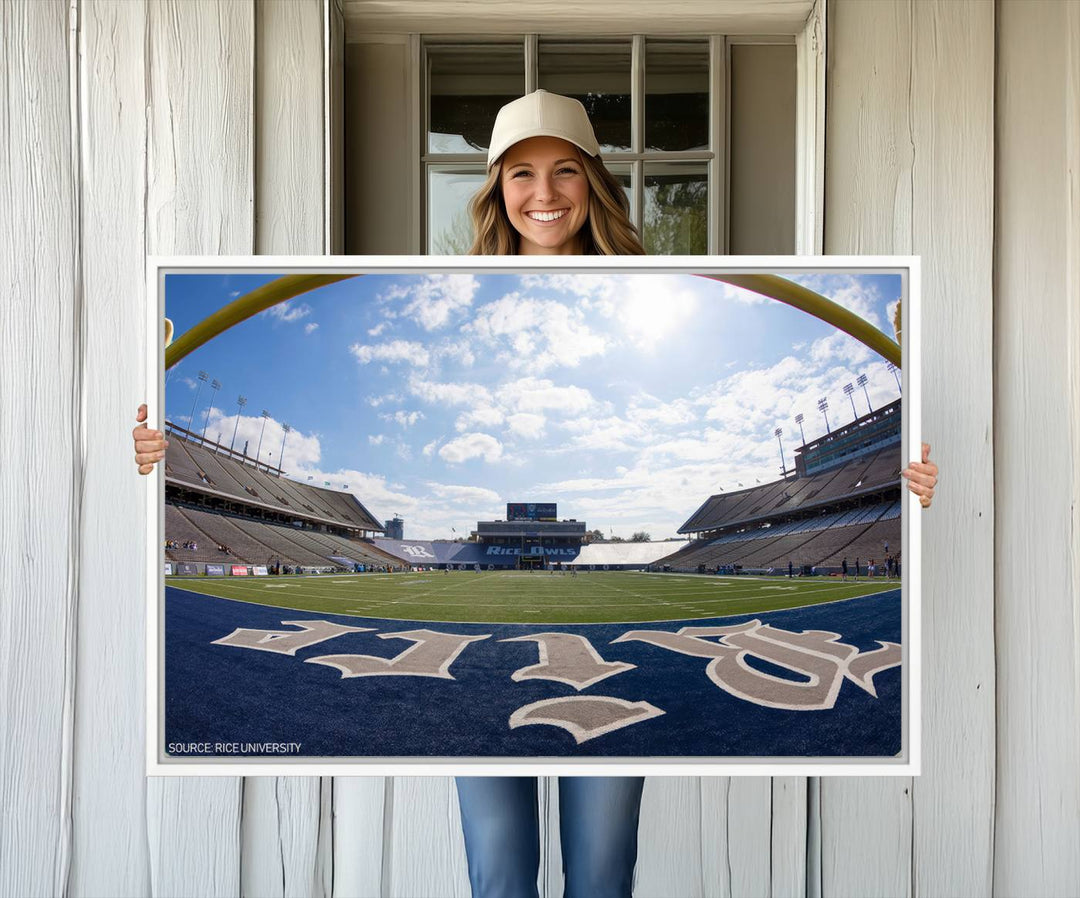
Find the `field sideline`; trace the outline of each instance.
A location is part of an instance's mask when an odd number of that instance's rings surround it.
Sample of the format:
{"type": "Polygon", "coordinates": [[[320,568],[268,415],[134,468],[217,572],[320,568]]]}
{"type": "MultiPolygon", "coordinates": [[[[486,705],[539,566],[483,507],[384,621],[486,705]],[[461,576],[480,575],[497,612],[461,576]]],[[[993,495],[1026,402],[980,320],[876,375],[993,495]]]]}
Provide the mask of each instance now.
{"type": "Polygon", "coordinates": [[[407,621],[539,624],[575,624],[683,621],[804,607],[895,590],[901,583],[896,579],[859,580],[770,578],[627,572],[582,572],[573,578],[569,573],[540,571],[434,572],[385,575],[375,574],[253,578],[166,578],[167,586],[192,592],[273,607],[407,621]]]}

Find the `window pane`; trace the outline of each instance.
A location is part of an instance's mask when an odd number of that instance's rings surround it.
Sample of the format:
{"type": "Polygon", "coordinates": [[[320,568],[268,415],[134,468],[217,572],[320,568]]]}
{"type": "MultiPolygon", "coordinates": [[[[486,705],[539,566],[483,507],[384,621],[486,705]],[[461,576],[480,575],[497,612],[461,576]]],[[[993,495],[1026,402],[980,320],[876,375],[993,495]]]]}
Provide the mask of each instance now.
{"type": "Polygon", "coordinates": [[[709,149],[709,54],[707,41],[681,42],[647,41],[646,46],[645,77],[645,151],[673,151],[709,149]]]}
{"type": "Polygon", "coordinates": [[[466,254],[472,242],[472,226],[467,210],[468,201],[484,182],[486,175],[484,165],[451,167],[447,166],[431,167],[428,173],[428,253],[434,255],[466,254]]]}
{"type": "Polygon", "coordinates": [[[631,44],[629,40],[610,43],[591,41],[584,43],[561,41],[543,41],[539,42],[538,86],[542,89],[576,98],[584,105],[594,128],[602,153],[631,150],[631,44]]]}
{"type": "Polygon", "coordinates": [[[605,166],[622,186],[629,202],[632,216],[632,211],[634,208],[634,196],[632,182],[632,168],[630,164],[613,164],[605,162],[605,166]]]}
{"type": "Polygon", "coordinates": [[[525,88],[523,43],[489,44],[428,47],[429,132],[427,136],[428,153],[453,153],[486,152],[497,111],[506,103],[524,94],[525,88]]]}
{"type": "Polygon", "coordinates": [[[644,245],[647,253],[660,255],[681,254],[703,254],[707,253],[708,227],[707,180],[706,164],[701,163],[647,163],[644,170],[644,245]]]}

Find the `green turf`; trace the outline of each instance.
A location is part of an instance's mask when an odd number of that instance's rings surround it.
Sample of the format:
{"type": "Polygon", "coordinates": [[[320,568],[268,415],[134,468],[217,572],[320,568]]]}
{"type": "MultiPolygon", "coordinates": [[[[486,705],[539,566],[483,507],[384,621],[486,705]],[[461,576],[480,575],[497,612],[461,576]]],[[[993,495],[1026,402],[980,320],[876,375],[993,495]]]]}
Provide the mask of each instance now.
{"type": "Polygon", "coordinates": [[[627,572],[564,573],[503,571],[477,572],[434,572],[385,575],[376,574],[220,579],[166,577],[166,584],[199,593],[278,607],[398,620],[494,623],[567,623],[640,622],[705,618],[792,608],[856,597],[898,588],[900,580],[850,581],[826,578],[806,579],[705,576],[627,572]]]}

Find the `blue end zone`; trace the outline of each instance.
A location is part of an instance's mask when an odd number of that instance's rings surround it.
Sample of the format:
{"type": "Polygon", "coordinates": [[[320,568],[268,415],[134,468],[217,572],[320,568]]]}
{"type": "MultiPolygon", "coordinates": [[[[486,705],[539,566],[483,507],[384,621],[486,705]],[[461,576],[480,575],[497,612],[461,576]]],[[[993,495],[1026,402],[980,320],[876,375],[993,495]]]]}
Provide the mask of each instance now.
{"type": "MultiPolygon", "coordinates": [[[[503,625],[408,622],[296,611],[215,598],[166,587],[165,743],[235,743],[300,742],[302,757],[382,757],[568,757],[893,756],[901,750],[901,667],[885,669],[874,676],[875,698],[845,678],[832,709],[795,711],[765,707],[730,694],[706,677],[707,658],[686,656],[645,642],[610,643],[628,630],[676,631],[682,626],[728,625],[755,619],[789,631],[824,630],[840,633],[840,641],[866,652],[879,648],[878,641],[901,642],[900,590],[814,607],[714,619],[613,625],[503,625]],[[359,654],[391,659],[415,644],[407,639],[381,639],[378,635],[424,628],[451,634],[490,634],[490,638],[467,645],[449,669],[454,679],[411,676],[342,677],[339,670],[303,659],[334,654],[359,654]],[[612,696],[634,702],[648,701],[666,713],[577,744],[570,732],[550,724],[510,728],[507,721],[516,709],[539,700],[576,695],[612,696]],[[538,662],[538,643],[498,641],[539,631],[585,635],[605,661],[627,661],[638,667],[600,681],[580,692],[565,683],[542,680],[512,681],[514,671],[538,662]],[[293,631],[281,621],[311,619],[375,628],[373,632],[346,633],[288,655],[212,643],[239,628],[293,631]]],[[[788,669],[754,658],[748,664],[766,675],[801,680],[788,669]]]]}

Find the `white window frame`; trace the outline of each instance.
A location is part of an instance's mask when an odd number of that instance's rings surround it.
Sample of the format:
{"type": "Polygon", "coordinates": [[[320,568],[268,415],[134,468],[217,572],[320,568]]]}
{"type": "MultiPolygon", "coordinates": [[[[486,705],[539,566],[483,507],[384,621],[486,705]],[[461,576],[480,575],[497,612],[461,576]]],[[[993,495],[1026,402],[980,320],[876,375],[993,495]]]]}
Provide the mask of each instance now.
{"type": "MultiPolygon", "coordinates": [[[[677,40],[695,35],[653,33],[632,35],[631,80],[631,153],[607,154],[611,162],[631,164],[634,203],[630,218],[641,227],[644,205],[644,164],[651,161],[705,161],[709,202],[707,252],[715,256],[728,253],[729,121],[730,47],[735,44],[796,44],[796,244],[793,252],[807,256],[823,253],[825,78],[825,0],[818,0],[799,33],[755,36],[709,35],[709,137],[711,150],[664,153],[642,153],[644,137],[644,66],[646,38],[677,40]]],[[[524,46],[526,93],[537,88],[539,33],[482,35],[452,34],[410,35],[411,78],[410,150],[413,201],[410,205],[410,248],[415,254],[423,253],[428,244],[427,171],[428,164],[473,164],[478,154],[431,154],[427,152],[428,115],[427,78],[427,45],[442,43],[503,43],[520,40],[524,46]]],[[[542,37],[560,40],[618,38],[626,35],[565,35],[543,32],[542,37]]]]}

